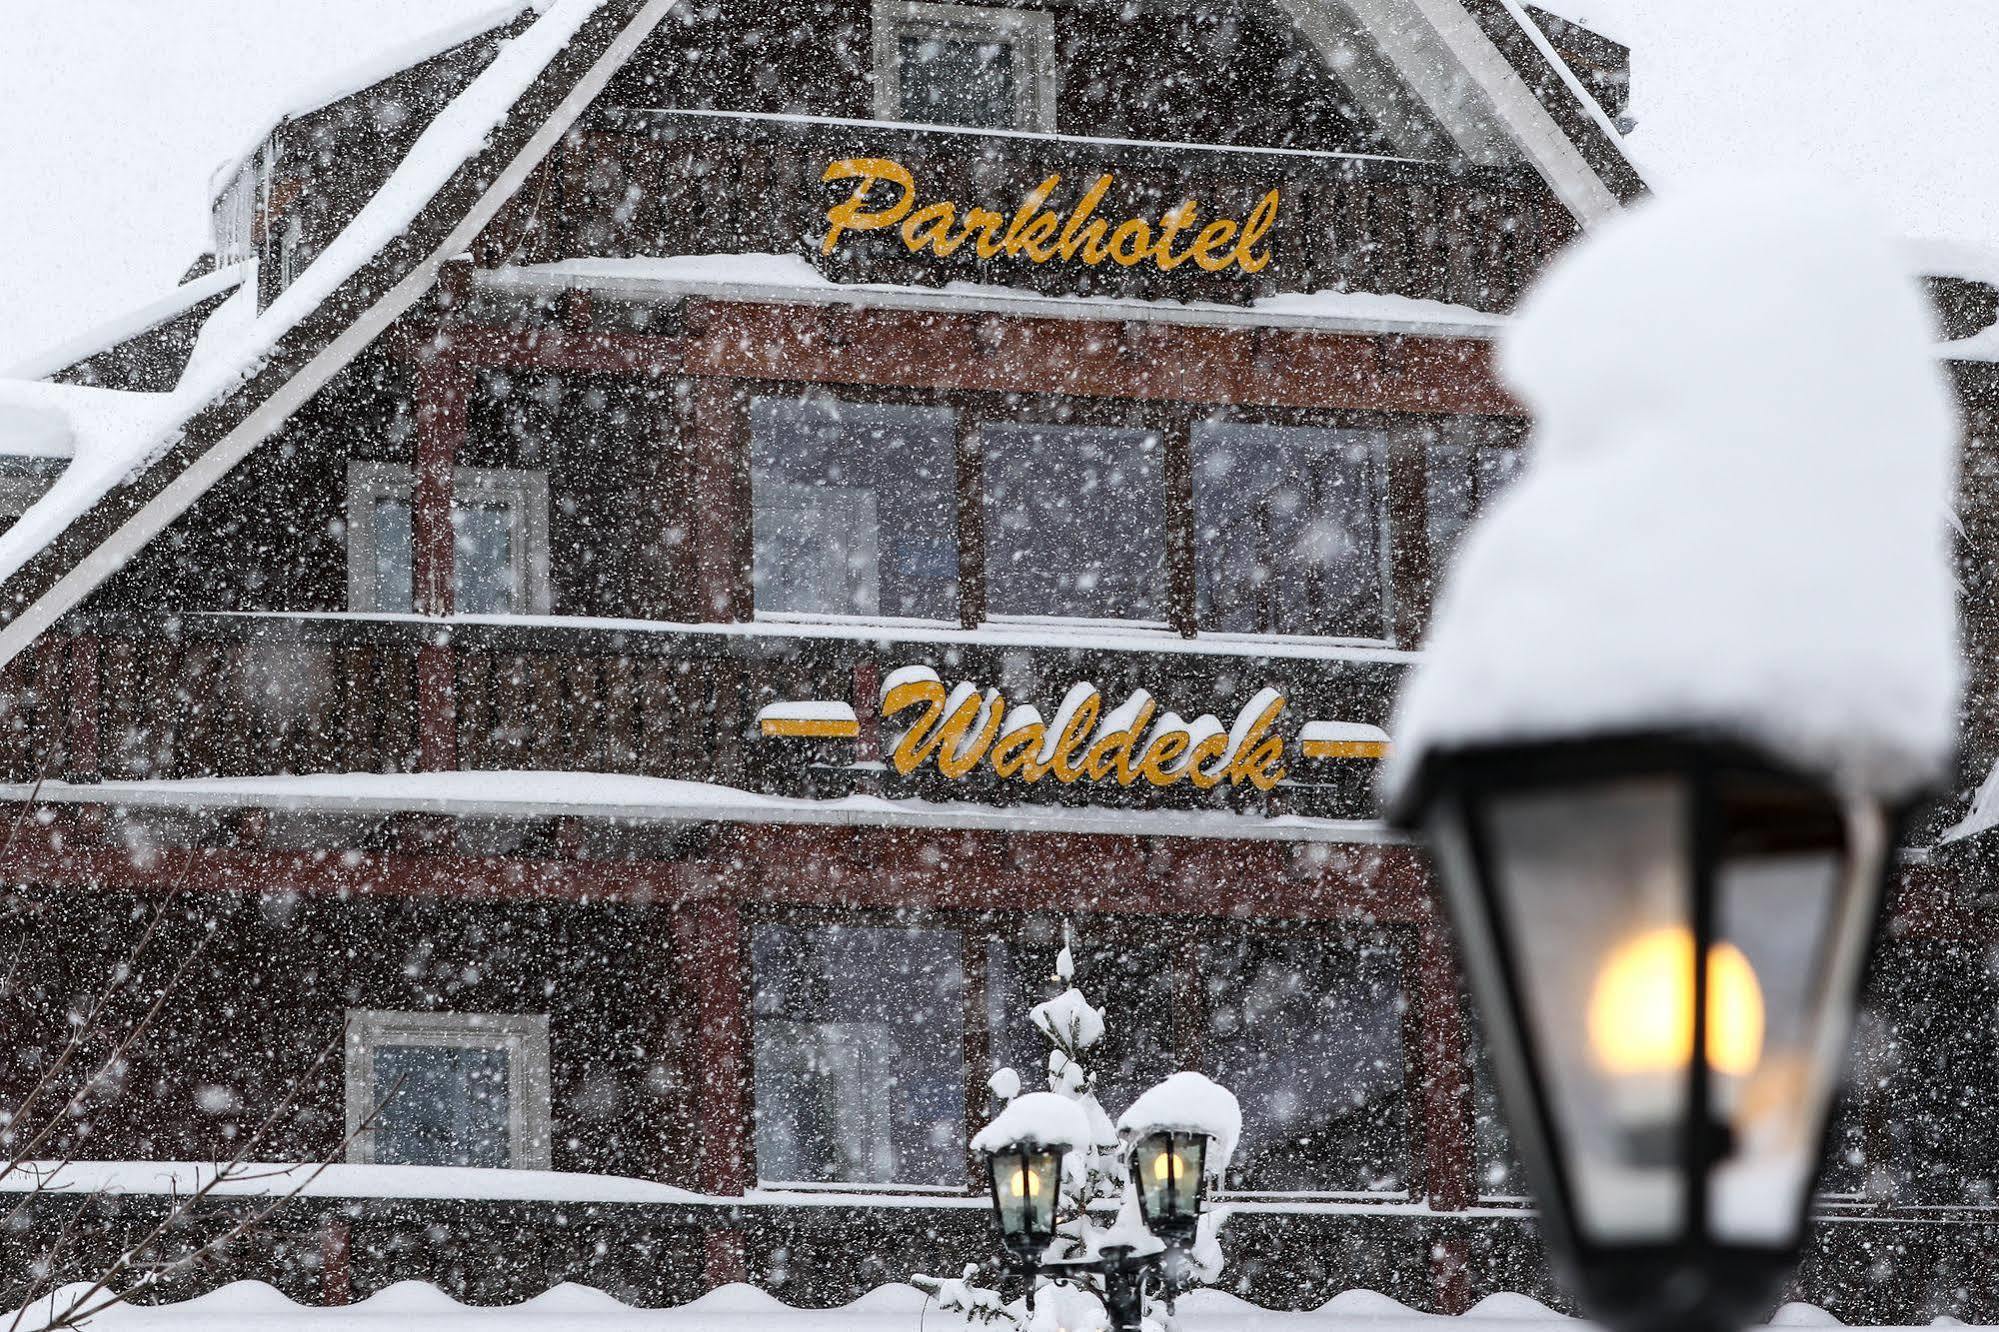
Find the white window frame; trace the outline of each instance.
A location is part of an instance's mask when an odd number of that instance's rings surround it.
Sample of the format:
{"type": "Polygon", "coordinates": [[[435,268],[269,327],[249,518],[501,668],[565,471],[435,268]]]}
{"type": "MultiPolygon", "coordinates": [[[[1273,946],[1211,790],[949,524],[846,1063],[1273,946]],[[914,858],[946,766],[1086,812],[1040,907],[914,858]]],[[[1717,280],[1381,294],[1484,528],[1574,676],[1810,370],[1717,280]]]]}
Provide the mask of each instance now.
{"type": "MultiPolygon", "coordinates": [[[[548,485],[546,473],[540,470],[455,467],[452,504],[491,505],[508,511],[514,594],[511,614],[548,614],[551,606],[548,485]]],[[[382,613],[382,602],[376,582],[375,504],[382,499],[402,499],[411,502],[414,525],[414,470],[404,464],[349,460],[347,478],[348,607],[355,612],[382,613]]]]}
{"type": "Polygon", "coordinates": [[[504,1050],[508,1056],[509,1169],[549,1169],[551,1137],[548,1019],[547,1015],[433,1012],[351,1009],[346,1014],[345,1055],[345,1115],[348,1163],[374,1164],[374,1134],[363,1129],[377,1110],[377,1089],[373,1071],[374,1053],[379,1048],[412,1046],[504,1050]]]}
{"type": "Polygon", "coordinates": [[[932,3],[921,0],[873,0],[874,107],[877,120],[901,121],[901,42],[904,37],[969,39],[1004,43],[1012,49],[1012,65],[1015,82],[1015,130],[1052,134],[1056,128],[1057,80],[1053,16],[1047,11],[932,3]]]}

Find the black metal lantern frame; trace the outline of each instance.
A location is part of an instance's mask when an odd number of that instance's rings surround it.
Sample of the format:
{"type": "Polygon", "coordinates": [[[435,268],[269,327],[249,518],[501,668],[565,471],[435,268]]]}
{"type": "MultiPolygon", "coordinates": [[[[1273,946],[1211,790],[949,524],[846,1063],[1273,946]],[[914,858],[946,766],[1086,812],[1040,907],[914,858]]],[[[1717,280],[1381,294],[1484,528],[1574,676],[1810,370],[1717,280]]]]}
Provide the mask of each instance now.
{"type": "Polygon", "coordinates": [[[1491,1047],[1507,1117],[1542,1210],[1550,1251],[1591,1316],[1622,1332],[1739,1328],[1768,1307],[1795,1262],[1823,1157],[1855,1006],[1878,929],[1892,853],[1908,809],[1834,794],[1826,784],[1739,744],[1695,735],[1625,734],[1579,740],[1473,747],[1427,755],[1393,816],[1431,844],[1491,1047]]]}
{"type": "Polygon", "coordinates": [[[1062,1162],[1070,1147],[1023,1141],[1005,1146],[988,1154],[990,1189],[1002,1248],[1011,1266],[1031,1271],[1056,1237],[1062,1178],[1062,1162]]]}
{"type": "Polygon", "coordinates": [[[1131,1146],[1131,1171],[1140,1211],[1148,1229],[1171,1247],[1190,1248],[1198,1234],[1209,1134],[1188,1130],[1161,1130],[1136,1140],[1131,1146]]]}

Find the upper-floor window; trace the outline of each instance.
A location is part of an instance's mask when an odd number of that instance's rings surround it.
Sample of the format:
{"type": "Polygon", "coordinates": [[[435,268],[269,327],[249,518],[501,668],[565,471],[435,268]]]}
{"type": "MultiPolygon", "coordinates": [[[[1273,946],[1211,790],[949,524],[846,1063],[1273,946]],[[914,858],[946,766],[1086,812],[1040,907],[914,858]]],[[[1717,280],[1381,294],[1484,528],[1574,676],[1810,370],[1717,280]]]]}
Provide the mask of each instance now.
{"type": "Polygon", "coordinates": [[[484,1014],[350,1010],[347,1016],[345,1073],[349,1160],[361,1163],[547,1169],[550,1159],[548,1018],[544,1015],[484,1014]]]}
{"type": "Polygon", "coordinates": [[[1044,424],[992,425],[982,430],[988,607],[992,615],[1129,620],[1165,619],[1166,554],[1162,439],[1158,433],[1140,428],[1044,424]]]}
{"type": "Polygon", "coordinates": [[[887,616],[948,620],[957,618],[956,412],[943,407],[759,397],[750,402],[754,599],[760,614],[887,616]]]}
{"type": "Polygon", "coordinates": [[[875,0],[873,11],[876,114],[882,119],[986,129],[1054,130],[1055,74],[1053,19],[1047,12],[987,7],[923,3],[913,0],[875,0]]]}
{"type": "MultiPolygon", "coordinates": [[[[545,614],[550,608],[547,480],[544,472],[514,469],[458,468],[454,473],[452,510],[454,610],[460,614],[545,614]]],[[[358,461],[349,463],[347,509],[349,609],[370,612],[408,612],[414,609],[415,537],[413,519],[414,473],[405,465],[358,461]]]]}
{"type": "Polygon", "coordinates": [[[1380,431],[1291,427],[1230,422],[1202,422],[1193,427],[1192,450],[1196,528],[1198,621],[1203,630],[1381,638],[1388,636],[1386,436],[1380,431]]]}

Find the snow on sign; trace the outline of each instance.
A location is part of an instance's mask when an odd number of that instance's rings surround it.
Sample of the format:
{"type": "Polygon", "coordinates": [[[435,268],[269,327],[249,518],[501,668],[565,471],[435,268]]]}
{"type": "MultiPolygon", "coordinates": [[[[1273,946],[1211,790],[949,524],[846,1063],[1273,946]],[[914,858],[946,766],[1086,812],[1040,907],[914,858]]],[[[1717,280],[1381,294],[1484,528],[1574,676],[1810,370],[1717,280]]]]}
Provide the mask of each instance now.
{"type": "Polygon", "coordinates": [[[822,182],[855,181],[851,196],[827,209],[822,255],[834,255],[846,233],[900,226],[901,241],[910,254],[950,258],[970,242],[978,259],[1015,258],[1040,266],[1057,261],[1097,268],[1107,260],[1121,268],[1149,265],[1168,273],[1190,262],[1203,271],[1257,273],[1269,264],[1271,255],[1264,241],[1278,219],[1282,193],[1273,187],[1242,218],[1209,215],[1215,211],[1198,198],[1183,198],[1152,221],[1139,216],[1113,221],[1097,214],[1116,181],[1115,173],[1100,173],[1065,212],[1047,206],[1064,184],[1061,172],[1048,174],[1008,212],[938,198],[918,205],[919,189],[910,168],[891,158],[845,158],[828,163],[822,182]]]}
{"type": "Polygon", "coordinates": [[[1106,712],[1101,691],[1087,682],[1072,686],[1050,720],[1032,705],[1010,704],[1000,691],[962,682],[948,692],[933,670],[909,666],[890,675],[882,687],[883,720],[914,714],[893,743],[889,761],[904,776],[929,763],[946,778],[961,780],[984,765],[999,779],[1033,784],[1051,775],[1064,786],[1084,781],[1130,787],[1142,781],[1160,789],[1187,782],[1197,789],[1246,785],[1268,792],[1287,776],[1285,739],[1275,731],[1287,700],[1276,689],[1263,688],[1240,711],[1229,729],[1209,714],[1188,722],[1172,711],[1161,712],[1157,701],[1142,689],[1106,712]]]}

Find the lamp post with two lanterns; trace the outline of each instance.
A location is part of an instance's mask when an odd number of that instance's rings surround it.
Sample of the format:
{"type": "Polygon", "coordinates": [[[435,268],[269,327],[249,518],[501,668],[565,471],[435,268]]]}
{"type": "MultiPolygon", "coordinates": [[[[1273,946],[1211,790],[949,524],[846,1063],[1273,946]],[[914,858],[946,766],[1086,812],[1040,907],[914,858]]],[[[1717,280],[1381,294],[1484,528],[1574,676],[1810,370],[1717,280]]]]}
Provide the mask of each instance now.
{"type": "MultiPolygon", "coordinates": [[[[994,1210],[1005,1266],[1025,1279],[1027,1309],[1033,1311],[1037,1278],[1097,1278],[1112,1332],[1136,1332],[1143,1325],[1146,1294],[1155,1292],[1169,1303],[1185,1284],[1190,1255],[1199,1233],[1214,1138],[1233,1138],[1237,1125],[1190,1127],[1149,1126],[1130,1136],[1127,1149],[1131,1190],[1143,1233],[1119,1226],[1081,1257],[1049,1257],[1059,1238],[1064,1182],[1089,1138],[1087,1121],[1075,1103],[1051,1092],[1018,1097],[973,1142],[987,1157],[994,1210]]],[[[1224,1100],[1227,1114],[1235,1114],[1233,1097],[1196,1074],[1181,1074],[1224,1100]]]]}

